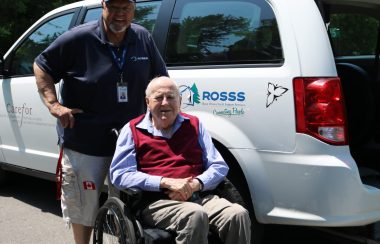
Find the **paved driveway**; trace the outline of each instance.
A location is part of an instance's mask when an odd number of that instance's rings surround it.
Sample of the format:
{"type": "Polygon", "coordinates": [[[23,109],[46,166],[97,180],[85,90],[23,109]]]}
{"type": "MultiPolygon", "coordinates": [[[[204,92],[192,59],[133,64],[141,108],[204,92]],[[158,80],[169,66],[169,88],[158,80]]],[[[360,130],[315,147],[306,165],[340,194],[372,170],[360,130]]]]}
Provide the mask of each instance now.
{"type": "Polygon", "coordinates": [[[11,174],[12,179],[8,181],[6,185],[0,187],[0,244],[49,244],[53,243],[62,244],[73,244],[72,230],[67,230],[61,217],[60,202],[55,199],[55,183],[17,174],[11,174]]]}

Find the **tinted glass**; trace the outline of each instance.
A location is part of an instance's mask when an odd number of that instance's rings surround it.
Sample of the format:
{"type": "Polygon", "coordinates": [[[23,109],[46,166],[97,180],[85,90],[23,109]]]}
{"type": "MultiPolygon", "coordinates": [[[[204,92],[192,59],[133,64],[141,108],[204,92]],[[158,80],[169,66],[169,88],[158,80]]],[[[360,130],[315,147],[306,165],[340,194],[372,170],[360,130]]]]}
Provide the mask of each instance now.
{"type": "MultiPolygon", "coordinates": [[[[161,2],[162,1],[154,1],[150,2],[140,2],[136,4],[136,8],[134,20],[133,22],[142,25],[152,33],[154,29],[155,23],[161,2]]],[[[84,23],[94,20],[97,20],[100,16],[102,12],[102,8],[93,8],[95,9],[90,9],[88,10],[84,20],[84,23]]]]}
{"type": "Polygon", "coordinates": [[[170,25],[168,42],[166,52],[166,62],[170,65],[189,65],[212,64],[249,63],[283,63],[283,57],[282,50],[276,20],[273,12],[269,5],[265,1],[245,0],[237,0],[233,1],[229,0],[210,1],[200,0],[181,0],[177,2],[170,25]]]}
{"type": "Polygon", "coordinates": [[[47,48],[51,42],[53,42],[56,38],[69,29],[72,18],[74,14],[73,13],[58,17],[49,21],[45,23],[36,30],[19,46],[14,55],[12,61],[12,68],[11,75],[33,75],[33,69],[32,67],[35,57],[40,54],[43,50],[47,48]]]}
{"type": "Polygon", "coordinates": [[[330,23],[329,28],[330,36],[332,41],[332,45],[336,56],[348,56],[371,55],[375,54],[379,24],[378,20],[372,17],[364,15],[358,14],[354,14],[340,13],[338,14],[332,14],[330,23]]]}
{"type": "Polygon", "coordinates": [[[143,26],[147,29],[152,33],[153,32],[159,9],[161,5],[161,1],[154,1],[152,2],[143,2],[137,3],[137,5],[135,15],[134,22],[143,26]]]}
{"type": "Polygon", "coordinates": [[[102,8],[100,7],[98,8],[88,9],[84,20],[83,23],[86,23],[94,20],[98,20],[102,12],[102,8]]]}

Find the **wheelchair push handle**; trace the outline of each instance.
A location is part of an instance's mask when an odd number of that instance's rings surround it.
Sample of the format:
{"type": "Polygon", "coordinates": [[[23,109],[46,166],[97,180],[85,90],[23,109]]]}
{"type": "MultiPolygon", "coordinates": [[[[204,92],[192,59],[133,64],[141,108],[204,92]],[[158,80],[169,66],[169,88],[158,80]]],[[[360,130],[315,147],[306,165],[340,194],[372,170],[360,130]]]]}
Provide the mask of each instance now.
{"type": "Polygon", "coordinates": [[[112,130],[111,128],[111,133],[115,135],[116,137],[117,139],[120,133],[120,131],[118,129],[114,128],[112,130]]]}

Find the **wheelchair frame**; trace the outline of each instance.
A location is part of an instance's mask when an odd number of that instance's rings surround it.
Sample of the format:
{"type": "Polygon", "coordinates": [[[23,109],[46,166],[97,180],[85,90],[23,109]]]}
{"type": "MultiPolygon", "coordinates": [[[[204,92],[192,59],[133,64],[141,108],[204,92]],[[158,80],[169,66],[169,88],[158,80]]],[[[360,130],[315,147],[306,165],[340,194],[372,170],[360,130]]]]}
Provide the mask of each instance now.
{"type": "MultiPolygon", "coordinates": [[[[175,234],[158,228],[152,228],[144,226],[138,218],[137,214],[142,195],[142,191],[138,189],[132,188],[130,189],[121,190],[119,195],[110,191],[111,193],[109,197],[104,204],[98,211],[95,223],[93,237],[93,244],[113,243],[128,244],[175,244],[175,234]]],[[[226,179],[220,183],[213,193],[230,201],[241,205],[246,208],[244,201],[240,194],[232,183],[227,179],[226,179]]],[[[210,232],[209,235],[209,243],[216,244],[222,243],[219,238],[210,232]]]]}

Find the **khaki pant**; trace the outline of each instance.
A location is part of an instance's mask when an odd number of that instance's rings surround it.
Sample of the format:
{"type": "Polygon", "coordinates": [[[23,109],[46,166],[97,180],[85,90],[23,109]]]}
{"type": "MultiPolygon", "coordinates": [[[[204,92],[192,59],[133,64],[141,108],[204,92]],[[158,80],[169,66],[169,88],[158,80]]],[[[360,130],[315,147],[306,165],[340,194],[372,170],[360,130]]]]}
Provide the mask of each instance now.
{"type": "Polygon", "coordinates": [[[248,211],[238,204],[231,203],[225,199],[214,195],[209,195],[194,202],[185,202],[170,200],[160,200],[148,205],[142,212],[143,221],[149,225],[154,226],[177,233],[176,240],[176,244],[208,244],[207,238],[209,230],[217,234],[222,241],[227,244],[249,244],[251,236],[250,225],[251,225],[248,211]]]}

